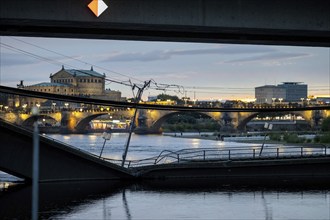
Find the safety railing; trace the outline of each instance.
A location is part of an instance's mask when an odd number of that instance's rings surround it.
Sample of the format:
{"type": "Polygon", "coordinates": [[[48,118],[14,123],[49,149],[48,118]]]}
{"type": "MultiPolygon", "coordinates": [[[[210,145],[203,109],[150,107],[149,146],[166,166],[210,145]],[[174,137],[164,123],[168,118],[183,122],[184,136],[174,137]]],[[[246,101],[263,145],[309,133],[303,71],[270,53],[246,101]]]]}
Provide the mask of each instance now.
{"type": "MultiPolygon", "coordinates": [[[[302,158],[315,157],[330,156],[330,149],[325,145],[318,147],[289,147],[285,146],[277,147],[267,147],[261,155],[259,155],[260,147],[250,148],[241,148],[219,149],[209,148],[189,149],[185,149],[173,152],[174,151],[165,150],[161,152],[158,156],[144,159],[140,160],[127,160],[124,166],[130,168],[134,167],[149,166],[161,164],[173,164],[195,162],[211,162],[222,161],[255,160],[279,159],[292,158],[302,158]]],[[[113,160],[104,158],[116,164],[121,160],[113,160]]]]}

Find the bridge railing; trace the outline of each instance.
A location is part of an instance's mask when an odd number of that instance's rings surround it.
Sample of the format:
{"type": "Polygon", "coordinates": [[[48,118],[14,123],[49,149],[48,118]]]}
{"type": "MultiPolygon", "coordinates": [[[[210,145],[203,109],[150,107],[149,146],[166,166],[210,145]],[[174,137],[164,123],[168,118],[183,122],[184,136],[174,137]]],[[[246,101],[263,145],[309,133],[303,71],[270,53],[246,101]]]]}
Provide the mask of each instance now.
{"type": "MultiPolygon", "coordinates": [[[[250,148],[242,148],[220,149],[209,148],[189,149],[185,149],[173,152],[174,151],[163,150],[158,156],[140,160],[127,160],[124,166],[130,168],[134,167],[149,166],[161,164],[175,164],[179,163],[200,162],[207,162],[249,160],[261,160],[272,159],[295,158],[320,157],[325,156],[330,156],[330,148],[325,145],[318,147],[283,147],[285,146],[277,147],[266,147],[261,155],[259,155],[260,147],[250,148]]],[[[114,163],[118,163],[120,161],[109,160],[114,163]]]]}

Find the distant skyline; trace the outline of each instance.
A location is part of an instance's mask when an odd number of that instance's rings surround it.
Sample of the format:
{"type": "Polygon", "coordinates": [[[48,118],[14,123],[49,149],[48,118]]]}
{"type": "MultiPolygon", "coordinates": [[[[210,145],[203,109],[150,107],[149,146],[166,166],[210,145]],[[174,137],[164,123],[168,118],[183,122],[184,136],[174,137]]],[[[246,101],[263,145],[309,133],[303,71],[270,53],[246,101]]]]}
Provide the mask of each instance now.
{"type": "MultiPolygon", "coordinates": [[[[0,84],[14,87],[23,79],[26,86],[42,82],[49,82],[49,76],[64,67],[68,69],[90,69],[92,64],[94,70],[100,73],[105,73],[108,79],[127,83],[129,79],[134,83],[139,83],[151,79],[159,84],[179,85],[184,87],[186,95],[199,100],[222,99],[241,99],[254,98],[254,87],[266,85],[275,85],[285,82],[302,82],[308,85],[309,90],[308,94],[318,96],[330,96],[330,48],[314,47],[280,46],[196,43],[185,43],[141,41],[97,40],[14,37],[1,36],[0,73],[0,84]]],[[[121,90],[122,96],[133,97],[129,87],[114,83],[110,83],[105,86],[113,90],[121,90]]],[[[160,94],[162,90],[149,89],[144,92],[143,98],[160,94]]],[[[180,94],[172,88],[165,94],[184,96],[183,89],[180,94]]]]}

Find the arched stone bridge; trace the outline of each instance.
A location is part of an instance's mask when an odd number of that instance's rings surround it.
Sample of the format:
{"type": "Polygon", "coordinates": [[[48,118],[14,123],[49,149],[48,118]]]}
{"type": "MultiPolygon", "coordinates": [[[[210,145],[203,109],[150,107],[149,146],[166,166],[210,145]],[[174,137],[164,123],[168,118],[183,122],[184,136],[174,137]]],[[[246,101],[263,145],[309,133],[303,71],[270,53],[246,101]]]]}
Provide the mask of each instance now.
{"type": "MultiPolygon", "coordinates": [[[[90,121],[100,116],[106,115],[110,115],[114,118],[124,118],[128,119],[132,118],[133,114],[133,110],[121,110],[117,111],[82,111],[84,112],[76,111],[70,111],[48,112],[41,112],[38,116],[39,119],[51,119],[54,123],[52,124],[57,124],[61,131],[66,132],[73,133],[82,133],[86,131],[90,121]]],[[[33,125],[35,119],[32,115],[28,113],[0,112],[0,118],[15,124],[30,127],[33,125]]]]}
{"type": "MultiPolygon", "coordinates": [[[[40,114],[39,118],[51,119],[59,125],[63,131],[70,132],[76,132],[78,133],[85,132],[90,121],[100,116],[109,114],[113,116],[113,118],[122,118],[131,119],[134,113],[133,108],[129,110],[109,111],[83,111],[85,112],[75,111],[49,112],[40,114]]],[[[159,133],[161,129],[161,125],[168,119],[176,115],[184,114],[187,112],[173,111],[145,110],[139,110],[136,122],[136,132],[145,133],[159,133]]],[[[255,111],[257,112],[198,112],[211,118],[219,123],[221,127],[228,126],[236,130],[243,131],[245,128],[247,123],[262,113],[255,111]]],[[[313,110],[298,112],[288,110],[288,113],[302,116],[310,125],[312,127],[319,124],[321,119],[330,116],[330,110],[319,110],[311,111],[313,110]]],[[[7,112],[0,112],[0,118],[1,118],[12,123],[24,126],[32,126],[34,119],[31,114],[7,112]]]]}
{"type": "MultiPolygon", "coordinates": [[[[257,117],[266,113],[262,113],[255,111],[257,112],[198,112],[211,118],[219,123],[221,127],[228,126],[232,128],[237,131],[244,131],[248,122],[257,117]]],[[[141,133],[146,132],[156,133],[160,131],[162,124],[168,119],[176,115],[185,114],[185,112],[175,111],[169,111],[147,110],[140,110],[139,113],[137,130],[141,130],[141,133]]],[[[303,117],[310,125],[312,127],[319,125],[321,120],[326,117],[330,116],[330,110],[300,111],[299,112],[295,111],[289,110],[286,112],[275,113],[274,116],[285,113],[292,114],[303,117]]]]}

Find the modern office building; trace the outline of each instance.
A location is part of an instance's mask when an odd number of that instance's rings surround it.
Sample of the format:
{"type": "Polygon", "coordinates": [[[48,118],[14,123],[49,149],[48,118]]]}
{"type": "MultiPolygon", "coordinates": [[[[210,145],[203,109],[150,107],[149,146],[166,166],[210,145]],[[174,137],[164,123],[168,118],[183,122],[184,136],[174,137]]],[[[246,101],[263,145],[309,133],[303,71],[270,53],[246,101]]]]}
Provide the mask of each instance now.
{"type": "Polygon", "coordinates": [[[283,82],[283,83],[278,85],[278,87],[283,88],[286,90],[286,95],[283,99],[287,102],[299,102],[303,99],[306,99],[307,97],[307,91],[308,87],[307,84],[304,84],[300,82],[283,82]]]}
{"type": "Polygon", "coordinates": [[[268,104],[272,104],[275,100],[284,99],[285,95],[286,97],[286,92],[285,88],[281,88],[277,86],[273,85],[267,85],[263,86],[257,87],[255,89],[255,93],[256,103],[259,104],[266,103],[268,104]]]}
{"type": "Polygon", "coordinates": [[[260,104],[264,103],[271,104],[275,101],[286,102],[301,102],[302,99],[306,99],[307,97],[307,84],[305,84],[298,82],[282,82],[284,83],[274,86],[276,85],[268,85],[257,87],[255,89],[255,93],[256,103],[260,104]]]}

